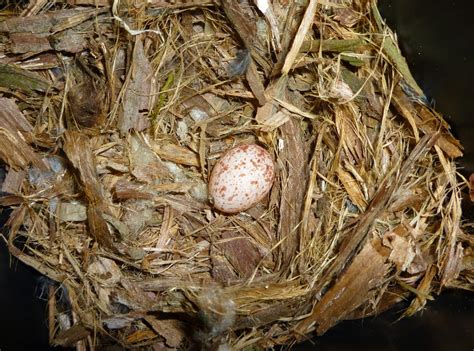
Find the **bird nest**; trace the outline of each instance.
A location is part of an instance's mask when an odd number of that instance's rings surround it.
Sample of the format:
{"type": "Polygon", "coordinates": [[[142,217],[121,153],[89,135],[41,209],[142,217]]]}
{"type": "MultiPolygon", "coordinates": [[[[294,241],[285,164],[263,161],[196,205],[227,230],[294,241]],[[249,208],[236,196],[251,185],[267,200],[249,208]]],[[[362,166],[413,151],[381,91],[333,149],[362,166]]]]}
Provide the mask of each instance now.
{"type": "Polygon", "coordinates": [[[34,1],[22,8],[8,8],[0,11],[0,96],[0,157],[8,167],[0,204],[12,209],[8,223],[9,233],[3,237],[12,255],[48,277],[50,343],[87,349],[113,342],[128,347],[183,349],[197,344],[204,349],[255,349],[293,343],[315,333],[322,334],[341,320],[374,315],[408,298],[407,316],[422,308],[431,296],[445,286],[474,289],[473,238],[461,229],[461,182],[453,160],[462,155],[460,143],[451,135],[447,123],[431,107],[411,75],[394,36],[382,20],[375,0],[293,1],[146,1],[69,0],[56,2],[34,1]],[[231,215],[215,209],[206,189],[214,165],[226,151],[241,144],[257,144],[270,153],[275,165],[274,183],[268,195],[254,207],[231,215]]]}

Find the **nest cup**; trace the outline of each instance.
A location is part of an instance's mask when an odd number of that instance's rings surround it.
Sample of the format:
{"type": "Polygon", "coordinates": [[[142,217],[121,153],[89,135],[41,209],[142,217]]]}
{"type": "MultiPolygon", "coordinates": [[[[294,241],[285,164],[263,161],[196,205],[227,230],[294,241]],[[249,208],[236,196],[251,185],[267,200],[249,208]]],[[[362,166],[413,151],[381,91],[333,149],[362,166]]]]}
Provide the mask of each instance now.
{"type": "Polygon", "coordinates": [[[324,332],[342,320],[375,315],[406,299],[411,301],[404,314],[412,315],[445,286],[474,290],[473,237],[461,228],[461,181],[454,162],[463,150],[440,115],[427,105],[398,48],[396,38],[382,20],[375,1],[204,1],[101,1],[73,0],[46,6],[41,1],[3,14],[0,29],[4,37],[0,67],[0,156],[8,168],[0,204],[12,208],[5,239],[11,254],[57,283],[48,285],[50,343],[90,350],[111,343],[147,349],[183,349],[197,345],[204,349],[251,350],[289,344],[324,332]],[[240,213],[228,214],[215,210],[206,190],[214,165],[226,151],[241,144],[256,144],[268,151],[275,162],[275,178],[270,193],[256,205],[240,213]]]}

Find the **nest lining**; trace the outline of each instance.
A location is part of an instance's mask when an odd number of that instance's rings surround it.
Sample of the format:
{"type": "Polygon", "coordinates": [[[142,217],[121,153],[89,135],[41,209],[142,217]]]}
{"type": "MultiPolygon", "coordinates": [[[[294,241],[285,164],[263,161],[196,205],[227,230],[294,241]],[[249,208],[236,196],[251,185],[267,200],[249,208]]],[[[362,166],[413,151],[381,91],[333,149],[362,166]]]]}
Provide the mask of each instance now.
{"type": "Polygon", "coordinates": [[[454,161],[463,150],[440,115],[427,105],[398,50],[395,37],[380,18],[375,1],[299,2],[274,1],[264,14],[252,2],[198,1],[179,3],[97,2],[98,8],[83,0],[41,8],[28,6],[21,17],[7,13],[0,27],[5,36],[0,74],[2,78],[0,156],[8,166],[2,204],[13,208],[8,224],[10,232],[5,239],[12,254],[62,286],[68,297],[61,299],[54,283],[49,290],[51,343],[94,348],[96,332],[125,346],[183,348],[198,342],[204,349],[227,346],[237,349],[289,344],[315,332],[321,334],[341,320],[377,314],[405,298],[411,300],[407,316],[422,308],[431,294],[446,286],[473,289],[473,274],[468,265],[473,239],[461,230],[461,184],[454,161]],[[206,190],[212,166],[227,149],[245,143],[256,143],[270,151],[276,163],[276,180],[268,197],[246,212],[230,216],[214,210],[206,190]]]}

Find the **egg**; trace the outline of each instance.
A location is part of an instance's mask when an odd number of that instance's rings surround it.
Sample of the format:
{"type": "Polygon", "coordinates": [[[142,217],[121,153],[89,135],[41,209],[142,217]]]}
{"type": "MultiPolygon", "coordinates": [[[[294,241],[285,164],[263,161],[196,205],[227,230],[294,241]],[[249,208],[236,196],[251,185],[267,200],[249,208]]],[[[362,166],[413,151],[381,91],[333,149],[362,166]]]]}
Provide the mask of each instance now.
{"type": "Polygon", "coordinates": [[[273,185],[274,177],[274,163],[270,154],[263,148],[254,144],[248,144],[235,147],[226,152],[218,161],[212,170],[209,185],[209,193],[213,200],[215,208],[226,213],[237,213],[246,210],[250,208],[262,200],[268,193],[273,185]]]}

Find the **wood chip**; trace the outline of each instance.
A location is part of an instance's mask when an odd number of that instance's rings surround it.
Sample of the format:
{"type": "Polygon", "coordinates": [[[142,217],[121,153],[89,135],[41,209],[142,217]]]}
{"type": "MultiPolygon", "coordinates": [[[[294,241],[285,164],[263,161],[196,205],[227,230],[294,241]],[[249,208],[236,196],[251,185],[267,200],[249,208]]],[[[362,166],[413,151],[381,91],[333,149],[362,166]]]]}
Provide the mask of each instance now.
{"type": "Polygon", "coordinates": [[[155,331],[161,336],[165,339],[166,345],[173,348],[178,347],[182,342],[185,337],[185,333],[182,325],[179,321],[173,320],[159,319],[150,315],[145,317],[146,322],[148,322],[153,329],[155,331]]]}
{"type": "Polygon", "coordinates": [[[306,35],[310,28],[313,23],[314,17],[316,12],[318,1],[316,0],[310,0],[305,12],[303,19],[299,27],[290,50],[287,55],[285,59],[284,65],[282,69],[282,74],[287,75],[291,69],[291,68],[294,63],[304,41],[306,35]]]}
{"type": "Polygon", "coordinates": [[[39,75],[21,68],[19,68],[13,65],[5,64],[0,64],[0,87],[3,87],[11,89],[15,91],[17,90],[21,90],[31,94],[37,92],[45,92],[51,84],[39,75]]]}
{"type": "Polygon", "coordinates": [[[123,99],[123,109],[120,113],[117,124],[122,134],[126,134],[129,130],[142,131],[150,126],[150,122],[147,117],[150,110],[151,112],[150,97],[153,92],[151,86],[153,71],[149,61],[145,55],[142,40],[138,36],[135,43],[130,71],[127,77],[127,81],[124,86],[126,87],[123,99]]]}
{"type": "Polygon", "coordinates": [[[153,143],[152,146],[154,152],[156,152],[159,156],[165,160],[171,161],[177,164],[180,164],[197,167],[200,165],[199,156],[194,152],[185,147],[174,144],[169,142],[163,143],[153,143]]]}
{"type": "Polygon", "coordinates": [[[88,202],[87,213],[89,228],[92,235],[99,243],[109,248],[113,248],[113,241],[106,221],[102,216],[103,213],[112,214],[104,200],[104,191],[96,173],[93,154],[91,149],[90,140],[86,135],[79,132],[68,131],[65,135],[63,148],[69,160],[78,172],[82,183],[84,193],[88,202]]]}
{"type": "Polygon", "coordinates": [[[83,5],[87,5],[99,7],[109,7],[113,4],[112,3],[113,0],[67,0],[67,3],[70,5],[74,5],[78,6],[83,5]]]}
{"type": "Polygon", "coordinates": [[[279,158],[286,169],[280,176],[283,184],[280,207],[279,237],[282,242],[281,256],[278,260],[282,270],[290,265],[292,255],[296,252],[299,241],[299,232],[298,228],[301,218],[304,200],[307,177],[307,155],[303,144],[301,131],[295,119],[291,119],[281,127],[284,149],[279,153],[279,158]]]}
{"type": "Polygon", "coordinates": [[[3,107],[0,110],[0,158],[6,162],[11,167],[16,170],[26,170],[28,166],[32,164],[42,170],[46,170],[48,168],[41,158],[28,143],[25,137],[32,131],[32,127],[26,119],[22,112],[18,108],[14,100],[6,98],[0,98],[0,105],[3,107]],[[14,155],[10,150],[15,150],[14,155]],[[25,134],[20,133],[25,131],[25,134]]]}
{"type": "Polygon", "coordinates": [[[250,277],[257,266],[262,257],[256,247],[249,240],[238,233],[223,232],[221,241],[217,245],[222,251],[224,255],[241,277],[250,277]]]}
{"type": "Polygon", "coordinates": [[[22,170],[16,170],[12,168],[8,171],[8,172],[3,182],[1,187],[1,191],[8,193],[15,194],[19,194],[21,189],[22,183],[26,176],[26,172],[22,170]]]}
{"type": "Polygon", "coordinates": [[[71,347],[77,343],[77,342],[86,338],[91,334],[84,326],[79,324],[75,324],[75,325],[68,329],[64,331],[58,333],[54,338],[52,343],[54,346],[71,347]]]}
{"type": "Polygon", "coordinates": [[[389,253],[383,249],[379,241],[375,240],[365,244],[360,253],[356,256],[351,264],[333,286],[314,307],[310,316],[297,326],[298,330],[304,332],[306,327],[314,323],[318,335],[323,334],[338,321],[343,319],[351,312],[364,302],[369,291],[381,285],[385,276],[388,272],[389,266],[385,264],[389,253]]]}
{"type": "Polygon", "coordinates": [[[54,33],[77,25],[98,14],[100,10],[90,9],[83,10],[73,9],[65,9],[27,17],[13,17],[1,22],[0,23],[0,32],[6,32],[10,33],[21,32],[25,33],[27,32],[35,34],[36,33],[54,33]]]}

